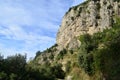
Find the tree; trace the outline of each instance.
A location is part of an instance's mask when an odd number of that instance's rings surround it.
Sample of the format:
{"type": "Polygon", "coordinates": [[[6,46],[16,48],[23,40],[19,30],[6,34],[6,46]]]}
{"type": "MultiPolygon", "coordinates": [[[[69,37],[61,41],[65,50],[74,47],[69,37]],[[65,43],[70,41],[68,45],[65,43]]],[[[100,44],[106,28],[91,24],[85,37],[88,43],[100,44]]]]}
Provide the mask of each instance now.
{"type": "Polygon", "coordinates": [[[12,71],[14,73],[18,73],[18,75],[20,71],[21,72],[24,68],[26,64],[26,56],[24,56],[20,54],[16,54],[15,56],[8,56],[6,60],[5,58],[5,60],[7,64],[6,65],[10,67],[8,67],[11,74],[12,71]]]}
{"type": "Polygon", "coordinates": [[[33,59],[36,59],[42,52],[41,51],[37,51],[36,54],[35,58],[33,59]]]}

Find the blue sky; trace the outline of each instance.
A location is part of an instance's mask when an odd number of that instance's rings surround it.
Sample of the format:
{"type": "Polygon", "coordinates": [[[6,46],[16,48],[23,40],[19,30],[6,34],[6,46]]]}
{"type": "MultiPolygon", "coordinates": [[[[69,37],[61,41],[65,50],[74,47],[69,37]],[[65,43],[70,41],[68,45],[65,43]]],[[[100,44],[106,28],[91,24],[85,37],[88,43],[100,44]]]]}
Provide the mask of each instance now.
{"type": "Polygon", "coordinates": [[[42,51],[56,43],[56,36],[59,26],[61,23],[62,18],[67,10],[72,6],[73,6],[83,1],[81,0],[0,0],[0,53],[6,57],[6,56],[11,55],[18,53],[24,54],[27,53],[28,58],[33,57],[35,56],[35,52],[39,51],[38,50],[42,51]]]}

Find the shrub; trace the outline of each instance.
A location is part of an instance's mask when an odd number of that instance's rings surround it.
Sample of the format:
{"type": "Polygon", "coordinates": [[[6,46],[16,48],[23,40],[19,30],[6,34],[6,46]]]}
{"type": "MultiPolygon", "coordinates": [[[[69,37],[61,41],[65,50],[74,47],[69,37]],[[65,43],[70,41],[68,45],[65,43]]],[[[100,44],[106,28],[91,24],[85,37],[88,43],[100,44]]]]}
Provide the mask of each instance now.
{"type": "Polygon", "coordinates": [[[0,72],[0,80],[7,80],[7,74],[4,72],[0,72]]]}
{"type": "Polygon", "coordinates": [[[54,59],[54,55],[52,54],[50,54],[49,59],[52,59],[50,60],[54,59]]]}
{"type": "Polygon", "coordinates": [[[52,67],[51,68],[52,70],[51,71],[55,76],[55,77],[60,79],[64,79],[65,75],[65,73],[62,69],[61,67],[63,66],[61,64],[57,64],[52,67]]]}
{"type": "Polygon", "coordinates": [[[62,59],[63,59],[64,55],[68,52],[66,51],[68,50],[65,49],[61,50],[57,56],[57,60],[62,59]]]}
{"type": "Polygon", "coordinates": [[[35,59],[40,55],[43,53],[39,51],[38,52],[37,50],[36,55],[34,59],[35,59]]]}
{"type": "Polygon", "coordinates": [[[96,72],[99,71],[101,71],[107,80],[118,80],[120,79],[119,77],[120,69],[119,71],[120,65],[120,58],[119,60],[120,54],[120,27],[119,29],[120,24],[120,20],[118,17],[116,20],[116,23],[114,23],[113,28],[104,30],[103,32],[99,32],[94,34],[91,36],[87,35],[87,34],[80,36],[80,39],[82,43],[81,42],[81,47],[79,49],[79,53],[78,60],[80,67],[84,69],[87,74],[92,75],[96,72]],[[101,46],[102,44],[102,48],[101,46]]]}
{"type": "Polygon", "coordinates": [[[71,63],[72,62],[68,61],[65,66],[66,70],[66,73],[70,72],[71,67],[71,63]]]}
{"type": "Polygon", "coordinates": [[[69,50],[71,54],[73,54],[73,50],[69,50]]]}

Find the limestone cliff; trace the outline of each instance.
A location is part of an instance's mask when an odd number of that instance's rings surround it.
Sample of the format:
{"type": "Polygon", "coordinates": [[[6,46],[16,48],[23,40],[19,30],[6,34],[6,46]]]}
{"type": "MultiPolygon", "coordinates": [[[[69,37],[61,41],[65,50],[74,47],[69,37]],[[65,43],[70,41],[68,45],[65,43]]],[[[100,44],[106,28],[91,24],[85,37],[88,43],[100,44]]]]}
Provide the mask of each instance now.
{"type": "Polygon", "coordinates": [[[73,40],[74,39],[78,36],[83,35],[81,34],[87,33],[92,34],[99,31],[102,31],[107,28],[111,28],[113,23],[115,22],[113,16],[117,15],[120,16],[120,4],[119,0],[118,1],[116,0],[87,0],[87,1],[81,4],[70,8],[68,12],[67,12],[63,18],[62,23],[58,32],[57,37],[57,43],[60,47],[59,46],[60,50],[62,48],[72,48],[80,46],[80,42],[74,40],[76,44],[70,45],[73,40]]]}
{"type": "MultiPolygon", "coordinates": [[[[31,67],[36,69],[37,67],[40,71],[41,66],[46,67],[52,67],[52,71],[53,70],[56,71],[56,66],[54,65],[58,64],[62,65],[62,70],[60,68],[60,72],[61,71],[65,72],[64,77],[61,78],[59,73],[58,71],[57,76],[54,77],[58,79],[71,80],[120,80],[119,76],[120,76],[120,50],[119,52],[120,46],[120,1],[118,0],[88,0],[76,6],[71,7],[66,13],[63,18],[62,23],[59,30],[57,34],[56,43],[55,45],[48,49],[36,55],[35,59],[29,64],[33,65],[31,67]],[[55,69],[53,69],[54,66],[55,69]]],[[[57,79],[52,79],[55,80],[57,79]]]]}

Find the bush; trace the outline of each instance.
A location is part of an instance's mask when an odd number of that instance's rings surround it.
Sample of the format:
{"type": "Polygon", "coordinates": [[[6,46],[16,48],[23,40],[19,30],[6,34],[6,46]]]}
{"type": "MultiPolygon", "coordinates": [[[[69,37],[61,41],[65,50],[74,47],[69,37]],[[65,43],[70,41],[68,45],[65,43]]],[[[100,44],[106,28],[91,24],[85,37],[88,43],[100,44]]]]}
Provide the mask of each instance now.
{"type": "Polygon", "coordinates": [[[34,59],[35,59],[40,55],[43,53],[39,51],[38,52],[37,50],[36,55],[34,59]]]}
{"type": "Polygon", "coordinates": [[[106,79],[109,80],[119,80],[120,78],[119,79],[120,68],[119,70],[120,66],[120,58],[119,60],[120,54],[120,27],[119,29],[120,23],[120,19],[118,18],[117,17],[116,22],[113,26],[113,28],[104,30],[103,32],[99,32],[94,34],[91,36],[90,36],[87,34],[80,36],[80,39],[82,43],[81,42],[81,47],[79,49],[79,53],[78,60],[80,67],[84,69],[87,74],[92,75],[96,72],[98,71],[102,72],[106,79]]]}
{"type": "Polygon", "coordinates": [[[69,50],[72,55],[74,53],[73,50],[69,50]]]}
{"type": "Polygon", "coordinates": [[[64,49],[62,50],[61,50],[57,56],[56,60],[57,59],[58,60],[63,59],[64,55],[68,52],[66,51],[68,50],[64,49]]]}
{"type": "Polygon", "coordinates": [[[7,74],[4,72],[0,72],[0,80],[7,80],[7,74]]]}
{"type": "Polygon", "coordinates": [[[13,73],[11,73],[9,77],[10,77],[10,80],[16,80],[17,79],[17,75],[13,73]]]}
{"type": "Polygon", "coordinates": [[[68,61],[65,66],[66,70],[66,73],[69,73],[71,68],[71,63],[72,62],[68,61]]]}
{"type": "Polygon", "coordinates": [[[62,69],[62,65],[61,64],[58,64],[54,65],[52,68],[51,66],[51,70],[52,74],[54,74],[56,78],[63,79],[64,79],[65,75],[65,73],[62,69]]]}

